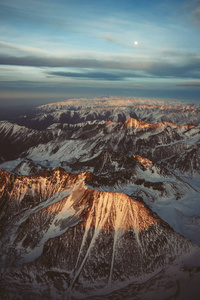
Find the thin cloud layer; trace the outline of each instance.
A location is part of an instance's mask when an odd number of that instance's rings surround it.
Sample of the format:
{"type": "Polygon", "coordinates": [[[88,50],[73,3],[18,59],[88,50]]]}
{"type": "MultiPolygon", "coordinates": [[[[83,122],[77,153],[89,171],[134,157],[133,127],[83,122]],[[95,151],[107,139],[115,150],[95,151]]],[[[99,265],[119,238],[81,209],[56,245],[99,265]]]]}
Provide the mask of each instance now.
{"type": "Polygon", "coordinates": [[[20,46],[8,43],[1,41],[0,42],[0,53],[4,54],[7,53],[7,54],[10,53],[12,54],[13,52],[16,56],[16,54],[25,55],[28,53],[28,54],[39,55],[43,54],[43,56],[46,52],[43,50],[37,48],[25,46],[20,45],[20,46]]]}
{"type": "Polygon", "coordinates": [[[133,74],[114,74],[94,72],[77,73],[71,72],[57,72],[53,71],[48,73],[52,75],[79,78],[89,78],[100,79],[102,78],[110,80],[115,80],[119,80],[123,77],[130,77],[134,76],[143,77],[177,77],[200,78],[200,58],[198,57],[190,58],[186,61],[182,62],[170,62],[163,60],[157,61],[141,60],[129,59],[125,57],[120,61],[118,60],[106,60],[83,58],[55,57],[33,56],[12,56],[0,55],[0,65],[20,66],[39,67],[57,68],[61,68],[98,69],[129,71],[133,71],[138,72],[133,74]]]}
{"type": "Polygon", "coordinates": [[[200,0],[192,0],[194,1],[189,2],[188,6],[191,10],[192,17],[195,25],[196,25],[200,26],[200,0]]]}
{"type": "Polygon", "coordinates": [[[94,72],[77,73],[75,72],[49,72],[48,74],[50,75],[57,76],[74,78],[85,79],[99,80],[114,81],[120,81],[125,79],[125,75],[121,75],[113,73],[94,72]]]}
{"type": "Polygon", "coordinates": [[[200,87],[200,82],[191,82],[189,83],[183,83],[177,84],[177,86],[186,87],[200,87]]]}

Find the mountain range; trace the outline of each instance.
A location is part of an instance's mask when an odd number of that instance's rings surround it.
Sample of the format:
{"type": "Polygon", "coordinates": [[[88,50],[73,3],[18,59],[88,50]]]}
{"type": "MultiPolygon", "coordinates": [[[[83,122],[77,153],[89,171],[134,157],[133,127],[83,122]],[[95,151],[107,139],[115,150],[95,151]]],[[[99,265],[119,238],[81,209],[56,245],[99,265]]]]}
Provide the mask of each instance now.
{"type": "Polygon", "coordinates": [[[0,121],[0,216],[1,268],[0,299],[64,299],[199,299],[200,261],[200,184],[200,108],[193,105],[144,99],[103,97],[91,99],[73,99],[41,106],[11,121],[0,121]]]}

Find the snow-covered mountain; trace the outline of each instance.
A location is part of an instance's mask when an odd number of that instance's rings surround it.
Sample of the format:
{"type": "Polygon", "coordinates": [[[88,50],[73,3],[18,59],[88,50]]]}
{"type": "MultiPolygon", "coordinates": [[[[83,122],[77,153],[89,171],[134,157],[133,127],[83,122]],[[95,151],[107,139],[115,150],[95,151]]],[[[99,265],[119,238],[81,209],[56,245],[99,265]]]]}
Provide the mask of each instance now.
{"type": "MultiPolygon", "coordinates": [[[[199,264],[200,249],[180,235],[175,232],[143,203],[135,200],[124,193],[108,192],[88,188],[86,182],[92,182],[92,173],[70,174],[59,167],[49,172],[24,177],[12,175],[5,171],[1,171],[1,196],[2,203],[1,208],[1,221],[5,228],[1,231],[2,249],[1,275],[2,273],[1,289],[3,298],[19,295],[24,298],[35,299],[42,299],[42,294],[47,298],[71,297],[71,299],[84,298],[94,295],[102,295],[126,288],[130,285],[145,285],[157,275],[161,273],[163,277],[161,281],[166,288],[170,281],[168,277],[172,272],[183,289],[182,280],[187,280],[194,285],[195,281],[199,279],[199,275],[195,273],[195,266],[199,264]],[[192,277],[190,270],[194,270],[192,277]]],[[[157,283],[152,286],[151,292],[146,299],[151,299],[151,293],[156,293],[157,283]]],[[[166,291],[166,295],[172,295],[176,290],[176,286],[166,291]]],[[[191,290],[195,297],[199,294],[196,286],[191,290]]]]}
{"type": "Polygon", "coordinates": [[[76,124],[89,121],[92,122],[98,122],[110,120],[114,122],[124,122],[130,118],[134,118],[138,120],[153,122],[161,122],[165,121],[174,123],[178,125],[182,125],[188,123],[195,125],[199,125],[200,115],[200,109],[192,105],[183,105],[180,103],[171,101],[167,103],[163,100],[158,101],[138,98],[127,98],[105,97],[103,98],[95,98],[89,99],[85,98],[79,99],[70,99],[66,101],[48,104],[40,106],[31,114],[27,116],[23,116],[16,120],[17,124],[25,125],[31,128],[44,129],[54,123],[61,123],[76,124]]]}
{"type": "Polygon", "coordinates": [[[157,162],[165,161],[166,165],[171,168],[176,164],[176,170],[191,175],[199,171],[199,156],[198,152],[200,137],[200,127],[192,125],[184,125],[180,126],[165,122],[153,123],[142,121],[131,118],[122,123],[107,122],[101,123],[82,123],[74,125],[70,124],[53,124],[45,130],[40,131],[31,129],[7,122],[0,122],[0,136],[3,146],[0,150],[0,156],[2,162],[19,158],[25,158],[33,160],[35,162],[47,162],[54,167],[62,162],[66,164],[76,161],[82,162],[97,156],[104,150],[112,152],[121,152],[127,155],[137,154],[157,162]],[[190,164],[184,168],[182,163],[185,157],[189,157],[190,164]]]}
{"type": "Polygon", "coordinates": [[[200,198],[200,109],[191,105],[181,105],[180,103],[126,98],[127,99],[113,98],[76,99],[40,106],[34,111],[11,122],[0,122],[0,208],[1,274],[2,278],[0,299],[13,298],[16,294],[23,299],[77,299],[81,298],[92,299],[132,299],[133,295],[140,299],[161,299],[165,288],[166,299],[198,299],[198,286],[200,262],[200,208],[199,204],[200,198]]]}

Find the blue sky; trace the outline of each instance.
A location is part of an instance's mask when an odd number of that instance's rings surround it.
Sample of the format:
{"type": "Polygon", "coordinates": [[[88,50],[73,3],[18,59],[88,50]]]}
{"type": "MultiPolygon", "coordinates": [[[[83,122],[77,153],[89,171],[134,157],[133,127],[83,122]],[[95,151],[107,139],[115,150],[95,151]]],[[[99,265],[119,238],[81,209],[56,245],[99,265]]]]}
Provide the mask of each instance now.
{"type": "Polygon", "coordinates": [[[163,1],[151,0],[106,0],[99,1],[93,0],[60,0],[56,1],[46,0],[41,1],[35,0],[0,0],[0,105],[8,104],[39,103],[44,103],[73,97],[109,95],[117,95],[140,96],[158,94],[165,96],[174,94],[185,95],[194,95],[197,99],[200,91],[200,0],[167,0],[163,1]]]}

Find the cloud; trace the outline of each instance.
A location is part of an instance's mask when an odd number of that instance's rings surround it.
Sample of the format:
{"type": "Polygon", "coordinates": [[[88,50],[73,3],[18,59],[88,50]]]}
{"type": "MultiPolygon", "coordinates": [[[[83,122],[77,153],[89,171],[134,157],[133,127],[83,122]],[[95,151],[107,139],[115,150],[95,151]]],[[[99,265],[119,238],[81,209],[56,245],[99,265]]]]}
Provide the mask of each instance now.
{"type": "Polygon", "coordinates": [[[37,48],[25,46],[24,45],[20,45],[20,46],[8,43],[1,41],[0,42],[0,52],[5,53],[12,53],[16,55],[17,52],[17,54],[21,54],[23,55],[28,53],[31,54],[35,55],[38,54],[45,54],[45,51],[37,48]]]}
{"type": "Polygon", "coordinates": [[[118,39],[111,36],[102,36],[102,39],[108,42],[121,46],[126,47],[133,48],[133,45],[125,43],[122,41],[118,39]]]}
{"type": "Polygon", "coordinates": [[[148,50],[147,48],[143,46],[142,48],[139,44],[135,44],[134,41],[132,43],[128,43],[124,42],[123,41],[112,36],[108,36],[108,35],[106,36],[102,36],[102,39],[106,41],[114,44],[117,45],[129,48],[136,48],[142,50],[140,49],[144,50],[148,50]]]}
{"type": "Polygon", "coordinates": [[[199,26],[200,24],[200,0],[193,0],[189,2],[186,6],[186,8],[188,8],[191,12],[192,18],[194,22],[195,25],[199,26]]]}
{"type": "MultiPolygon", "coordinates": [[[[111,72],[67,72],[58,71],[54,71],[52,72],[48,72],[47,74],[49,75],[65,77],[73,78],[88,79],[96,80],[115,81],[123,81],[129,78],[144,77],[146,76],[140,74],[136,72],[117,72],[119,71],[111,72]]],[[[141,86],[139,85],[135,85],[136,87],[141,86]]]]}
{"type": "Polygon", "coordinates": [[[147,61],[138,62],[134,60],[132,61],[128,58],[121,58],[121,60],[117,59],[105,59],[105,60],[97,58],[77,58],[45,56],[14,56],[0,55],[0,64],[3,65],[24,66],[43,67],[62,67],[81,68],[104,69],[132,70],[144,70],[148,69],[151,63],[147,61]]]}
{"type": "Polygon", "coordinates": [[[97,57],[89,58],[58,57],[37,55],[23,56],[16,56],[0,55],[0,65],[21,66],[57,68],[67,68],[86,69],[84,73],[72,72],[51,73],[51,75],[85,78],[91,78],[92,75],[95,79],[116,80],[121,80],[126,77],[142,77],[165,78],[200,78],[200,57],[189,57],[183,61],[183,57],[179,62],[163,58],[151,60],[139,58],[132,58],[124,56],[120,58],[112,57],[107,57],[107,59],[97,57]],[[109,72],[96,72],[96,70],[114,70],[124,72],[124,74],[109,72]],[[88,72],[88,69],[94,69],[93,73],[88,72]]]}
{"type": "Polygon", "coordinates": [[[1,20],[6,20],[12,24],[17,21],[18,25],[21,23],[25,22],[25,24],[33,24],[41,29],[44,27],[55,27],[53,26],[67,28],[71,24],[66,20],[70,18],[58,16],[59,9],[63,12],[64,7],[57,4],[49,1],[45,1],[29,0],[30,1],[22,0],[15,1],[11,0],[7,0],[3,2],[5,3],[0,3],[0,16],[1,20]]]}
{"type": "Polygon", "coordinates": [[[133,84],[130,86],[135,87],[143,87],[143,85],[141,84],[133,84]]]}
{"type": "Polygon", "coordinates": [[[121,42],[118,42],[120,41],[111,36],[102,36],[102,40],[103,39],[109,42],[119,44],[121,45],[121,42]]]}
{"type": "Polygon", "coordinates": [[[186,83],[188,82],[184,83],[181,83],[176,85],[176,86],[187,87],[200,87],[200,82],[192,82],[186,83]]]}
{"type": "Polygon", "coordinates": [[[75,78],[79,78],[83,79],[83,78],[95,80],[99,80],[116,81],[120,81],[125,79],[125,74],[119,75],[121,74],[98,72],[87,72],[83,73],[69,72],[49,72],[48,74],[50,75],[66,77],[75,78]]]}
{"type": "Polygon", "coordinates": [[[149,73],[152,75],[156,76],[154,77],[173,78],[194,78],[199,79],[200,77],[200,62],[198,61],[197,60],[197,65],[195,66],[192,61],[182,66],[171,64],[163,63],[165,64],[155,64],[155,66],[153,66],[149,73]]]}
{"type": "Polygon", "coordinates": [[[197,0],[193,1],[193,10],[192,12],[194,20],[196,24],[200,25],[200,0],[197,0]]]}

